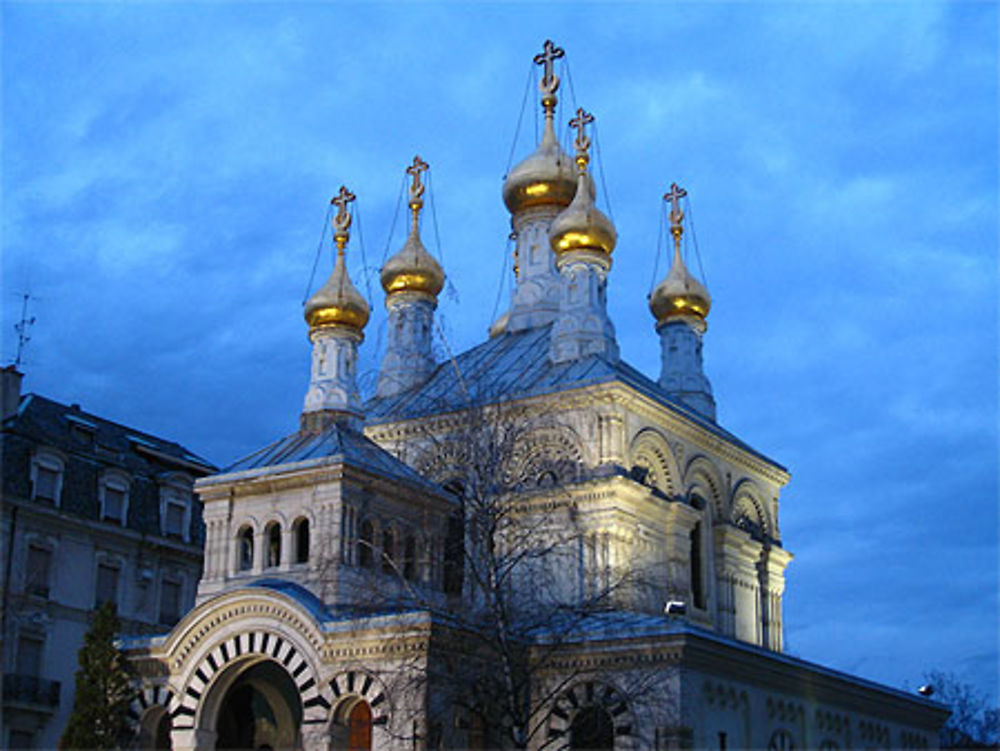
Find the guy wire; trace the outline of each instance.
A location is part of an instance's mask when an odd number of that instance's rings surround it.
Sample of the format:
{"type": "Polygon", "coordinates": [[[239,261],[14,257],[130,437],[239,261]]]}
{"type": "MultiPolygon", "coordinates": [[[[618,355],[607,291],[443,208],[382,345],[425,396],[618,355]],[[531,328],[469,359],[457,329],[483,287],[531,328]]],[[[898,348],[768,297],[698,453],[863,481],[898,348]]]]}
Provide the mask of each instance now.
{"type": "MultiPolygon", "coordinates": [[[[528,94],[533,77],[534,64],[532,64],[529,69],[524,92],[513,139],[510,150],[507,164],[505,170],[505,175],[509,172],[512,162],[522,122],[528,94]]],[[[537,131],[537,121],[536,123],[536,133],[537,131]]]]}
{"type": "Polygon", "coordinates": [[[328,204],[321,232],[321,237],[319,241],[304,297],[302,303],[303,307],[308,302],[319,260],[321,256],[332,209],[332,204],[328,204]]]}
{"type": "Polygon", "coordinates": [[[358,237],[361,253],[362,266],[367,296],[370,305],[373,301],[370,278],[372,270],[369,267],[367,261],[361,216],[360,207],[360,202],[356,198],[354,215],[357,221],[358,237]]]}
{"type": "Polygon", "coordinates": [[[406,181],[407,177],[405,172],[401,179],[399,192],[388,236],[387,235],[382,261],[383,266],[388,256],[390,247],[398,217],[404,191],[406,187],[406,181]]]}
{"type": "Polygon", "coordinates": [[[653,274],[648,293],[647,298],[651,295],[654,288],[657,282],[658,274],[658,265],[662,250],[663,241],[665,234],[665,214],[666,212],[665,203],[661,201],[660,205],[657,238],[657,246],[654,264],[653,274]]]}
{"type": "Polygon", "coordinates": [[[691,229],[691,235],[700,274],[702,283],[707,287],[709,283],[703,267],[702,260],[699,249],[691,205],[690,199],[685,196],[685,206],[687,213],[688,222],[691,229]]]}
{"type": "Polygon", "coordinates": [[[614,224],[614,217],[610,199],[610,195],[606,186],[602,155],[602,150],[600,144],[599,134],[596,119],[593,124],[593,128],[595,149],[601,182],[602,190],[610,219],[614,224]]]}

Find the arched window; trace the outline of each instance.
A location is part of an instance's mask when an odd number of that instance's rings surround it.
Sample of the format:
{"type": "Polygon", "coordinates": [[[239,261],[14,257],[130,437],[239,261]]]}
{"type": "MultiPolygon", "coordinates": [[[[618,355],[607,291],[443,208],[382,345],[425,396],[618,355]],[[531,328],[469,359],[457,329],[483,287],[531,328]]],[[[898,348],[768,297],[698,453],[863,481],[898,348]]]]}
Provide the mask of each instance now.
{"type": "Polygon", "coordinates": [[[386,527],[382,535],[382,570],[386,573],[390,573],[395,571],[395,536],[394,532],[390,527],[386,527]]]}
{"type": "Polygon", "coordinates": [[[252,569],[253,565],[254,546],[253,531],[249,526],[244,526],[238,534],[238,566],[240,571],[247,571],[252,569]]]}
{"type": "Polygon", "coordinates": [[[295,563],[308,563],[310,539],[309,520],[305,518],[300,518],[295,524],[295,563]]]}
{"type": "Polygon", "coordinates": [[[101,519],[116,524],[124,526],[126,522],[129,498],[129,479],[123,472],[109,471],[102,474],[99,490],[99,495],[101,503],[101,519]]]}
{"type": "Polygon", "coordinates": [[[279,566],[281,559],[281,531],[280,526],[277,522],[273,522],[267,527],[266,534],[267,544],[265,566],[267,568],[273,568],[279,566]]]}
{"type": "Polygon", "coordinates": [[[416,545],[414,537],[411,534],[406,537],[404,546],[403,569],[404,578],[411,581],[417,578],[416,545]]]}
{"type": "Polygon", "coordinates": [[[575,715],[570,728],[570,748],[574,751],[612,751],[614,744],[614,726],[610,714],[602,707],[592,705],[580,709],[575,715]]]}
{"type": "Polygon", "coordinates": [[[703,558],[702,529],[702,522],[697,522],[690,534],[690,569],[692,602],[695,607],[704,610],[706,607],[706,603],[703,558]]]}
{"type": "Polygon", "coordinates": [[[347,751],[370,751],[372,747],[372,715],[370,707],[367,702],[360,700],[351,710],[347,719],[348,732],[347,751]]]}
{"type": "Polygon", "coordinates": [[[360,566],[366,568],[372,568],[374,563],[374,527],[370,520],[366,519],[361,522],[359,529],[358,542],[358,552],[357,559],[360,566]]]}
{"type": "Polygon", "coordinates": [[[464,517],[460,512],[451,516],[448,521],[447,532],[444,549],[444,576],[443,587],[446,594],[461,594],[463,589],[464,573],[465,531],[464,517]]]}

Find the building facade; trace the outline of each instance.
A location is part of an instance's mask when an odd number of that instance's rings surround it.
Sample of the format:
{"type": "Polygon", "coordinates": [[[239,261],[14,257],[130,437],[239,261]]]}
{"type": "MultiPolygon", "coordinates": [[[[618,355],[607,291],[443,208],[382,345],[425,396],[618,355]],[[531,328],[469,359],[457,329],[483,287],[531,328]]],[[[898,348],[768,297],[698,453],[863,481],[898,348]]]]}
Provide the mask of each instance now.
{"type": "Polygon", "coordinates": [[[2,742],[5,748],[56,748],[72,707],[77,656],[93,610],[107,600],[116,605],[126,634],[151,634],[170,627],[192,606],[201,568],[203,533],[199,504],[193,494],[193,480],[212,472],[215,467],[178,445],[38,395],[20,393],[21,374],[12,367],[3,369],[2,481],[2,521],[3,681],[2,742]]]}
{"type": "Polygon", "coordinates": [[[652,379],[621,360],[606,302],[617,229],[598,208],[589,166],[588,112],[577,110],[572,156],[556,140],[559,49],[548,42],[538,57],[544,130],[537,149],[508,173],[502,190],[516,241],[516,284],[508,311],[493,324],[487,341],[442,363],[434,360],[430,339],[444,271],[419,238],[426,165],[418,156],[409,168],[410,235],[380,273],[388,316],[388,342],[374,397],[363,403],[357,387],[357,354],[371,310],[346,273],[353,195],[344,187],[336,198],[334,273],[306,304],[313,367],[298,430],[195,485],[204,505],[207,556],[195,606],[169,634],[128,644],[143,681],[133,712],[142,738],[175,748],[406,749],[523,747],[532,749],[933,748],[946,712],[931,702],[784,655],[782,600],[789,561],[779,525],[779,497],[789,473],[717,424],[714,393],[701,365],[711,295],[684,265],[684,189],[669,189],[673,266],[651,295],[650,307],[662,354],[661,372],[652,379]]]}

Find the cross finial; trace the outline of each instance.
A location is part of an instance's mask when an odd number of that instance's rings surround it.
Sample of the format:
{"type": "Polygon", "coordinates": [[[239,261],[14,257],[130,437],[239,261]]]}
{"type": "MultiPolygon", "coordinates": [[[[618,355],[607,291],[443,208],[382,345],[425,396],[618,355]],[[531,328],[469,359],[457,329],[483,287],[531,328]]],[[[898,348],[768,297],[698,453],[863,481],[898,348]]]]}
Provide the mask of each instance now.
{"type": "Polygon", "coordinates": [[[553,95],[558,88],[559,84],[559,79],[554,72],[554,61],[564,56],[564,50],[556,46],[552,41],[547,39],[544,43],[542,52],[536,55],[533,59],[534,63],[543,66],[543,74],[539,83],[539,87],[542,93],[548,95],[553,95]]]}
{"type": "Polygon", "coordinates": [[[347,209],[347,205],[355,200],[356,196],[342,185],[337,195],[331,199],[331,205],[337,206],[338,210],[333,220],[335,231],[334,237],[338,250],[342,251],[346,244],[349,236],[348,232],[352,219],[351,215],[347,209]]]}
{"type": "Polygon", "coordinates": [[[679,248],[680,241],[683,231],[682,222],[684,217],[684,213],[681,209],[679,203],[680,199],[687,196],[687,191],[673,182],[670,187],[670,190],[663,196],[664,200],[671,204],[671,210],[669,216],[671,227],[671,232],[675,241],[675,247],[679,248]]]}
{"type": "Polygon", "coordinates": [[[425,188],[421,180],[422,173],[428,170],[429,165],[416,155],[413,160],[412,165],[406,168],[406,173],[412,177],[412,183],[409,189],[409,193],[411,205],[421,201],[425,188]]]}
{"type": "Polygon", "coordinates": [[[581,107],[576,111],[576,116],[569,121],[569,126],[577,129],[577,135],[574,142],[577,152],[577,162],[581,167],[585,167],[588,160],[587,151],[590,147],[591,141],[585,130],[586,125],[594,121],[594,116],[581,107]],[[581,166],[581,159],[583,162],[581,166]]]}

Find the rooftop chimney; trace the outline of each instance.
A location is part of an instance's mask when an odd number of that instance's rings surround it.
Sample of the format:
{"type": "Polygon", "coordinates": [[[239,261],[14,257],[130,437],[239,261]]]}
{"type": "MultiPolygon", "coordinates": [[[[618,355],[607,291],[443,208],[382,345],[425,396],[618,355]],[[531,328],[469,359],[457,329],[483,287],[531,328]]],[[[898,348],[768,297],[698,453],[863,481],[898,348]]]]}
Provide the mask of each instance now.
{"type": "Polygon", "coordinates": [[[2,409],[2,421],[6,420],[17,413],[20,400],[22,375],[13,364],[0,369],[0,409],[2,409]]]}

